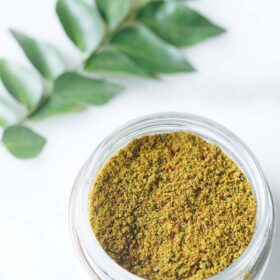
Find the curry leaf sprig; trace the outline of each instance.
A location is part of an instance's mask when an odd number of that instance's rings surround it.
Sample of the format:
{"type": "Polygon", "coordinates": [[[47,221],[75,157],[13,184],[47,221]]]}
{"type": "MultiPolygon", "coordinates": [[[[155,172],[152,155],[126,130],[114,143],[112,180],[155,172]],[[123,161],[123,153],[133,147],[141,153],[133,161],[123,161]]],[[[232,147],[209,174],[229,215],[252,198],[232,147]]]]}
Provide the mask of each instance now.
{"type": "Polygon", "coordinates": [[[90,4],[82,0],[57,0],[56,12],[65,32],[74,45],[82,52],[83,61],[75,68],[69,67],[66,59],[57,48],[47,43],[36,40],[17,31],[11,30],[13,36],[34,68],[23,67],[5,59],[0,59],[0,78],[11,97],[0,95],[0,124],[3,128],[2,142],[13,155],[19,158],[31,158],[37,156],[42,150],[46,142],[44,138],[25,125],[26,123],[59,114],[80,111],[91,105],[97,106],[105,104],[123,90],[123,86],[107,80],[95,77],[109,74],[120,75],[130,75],[155,78],[162,73],[191,72],[194,68],[183,55],[180,48],[191,46],[208,38],[221,34],[225,31],[179,0],[97,0],[90,4]]]}

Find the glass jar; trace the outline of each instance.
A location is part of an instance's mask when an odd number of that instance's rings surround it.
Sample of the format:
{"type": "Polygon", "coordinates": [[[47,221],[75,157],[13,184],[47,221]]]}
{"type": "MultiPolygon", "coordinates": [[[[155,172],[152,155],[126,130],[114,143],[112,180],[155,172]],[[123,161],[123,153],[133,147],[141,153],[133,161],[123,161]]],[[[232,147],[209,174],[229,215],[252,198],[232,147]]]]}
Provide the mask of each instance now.
{"type": "Polygon", "coordinates": [[[268,261],[271,249],[272,238],[274,231],[274,209],[272,199],[267,181],[255,157],[245,144],[235,135],[222,126],[205,118],[193,115],[181,113],[160,113],[143,117],[130,122],[113,132],[106,138],[101,143],[83,166],[75,182],[71,195],[69,211],[71,232],[76,250],[81,261],[89,272],[93,279],[110,280],[140,280],[143,279],[131,273],[124,269],[110,258],[99,244],[92,230],[89,222],[88,203],[88,197],[93,187],[93,183],[98,173],[104,164],[119,150],[133,139],[145,135],[178,131],[189,131],[220,147],[225,152],[238,164],[252,185],[253,191],[257,201],[257,222],[254,236],[248,247],[239,259],[222,272],[213,276],[209,280],[257,279],[261,279],[268,261]]]}

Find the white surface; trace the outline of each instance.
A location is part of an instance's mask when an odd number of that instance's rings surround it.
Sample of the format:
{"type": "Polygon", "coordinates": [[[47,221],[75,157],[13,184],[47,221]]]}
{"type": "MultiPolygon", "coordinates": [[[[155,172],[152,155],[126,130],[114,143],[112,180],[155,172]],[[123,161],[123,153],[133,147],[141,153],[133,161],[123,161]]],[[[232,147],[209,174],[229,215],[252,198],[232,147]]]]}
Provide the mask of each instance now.
{"type": "MultiPolygon", "coordinates": [[[[75,177],[83,163],[102,138],[118,126],[133,118],[147,113],[163,111],[181,111],[203,115],[219,122],[238,134],[252,149],[261,163],[270,184],[277,207],[280,203],[280,179],[279,175],[280,157],[280,21],[279,13],[280,5],[279,0],[205,0],[192,2],[192,6],[196,7],[214,20],[227,28],[227,34],[187,50],[186,54],[199,71],[194,74],[180,74],[166,77],[159,81],[130,79],[125,92],[108,105],[100,108],[93,108],[83,113],[55,118],[31,125],[48,138],[48,143],[42,155],[35,160],[21,161],[10,156],[1,144],[0,147],[0,279],[23,279],[34,280],[65,279],[70,280],[89,279],[81,267],[74,254],[68,232],[67,210],[70,191],[75,177]]],[[[27,64],[23,55],[7,31],[8,27],[13,27],[33,36],[55,43],[75,62],[79,59],[79,55],[65,36],[54,13],[55,0],[0,0],[0,57],[4,57],[27,64]]],[[[271,280],[279,279],[280,271],[280,237],[278,232],[275,240],[272,257],[264,279],[271,280]]]]}

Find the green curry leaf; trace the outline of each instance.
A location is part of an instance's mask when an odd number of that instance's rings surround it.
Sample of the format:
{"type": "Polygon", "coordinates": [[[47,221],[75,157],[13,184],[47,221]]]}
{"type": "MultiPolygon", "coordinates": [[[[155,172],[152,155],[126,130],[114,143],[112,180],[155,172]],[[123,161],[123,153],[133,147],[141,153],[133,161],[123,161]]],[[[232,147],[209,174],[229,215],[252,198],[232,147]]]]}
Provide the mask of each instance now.
{"type": "Polygon", "coordinates": [[[38,120],[58,114],[82,111],[86,108],[87,105],[102,105],[108,102],[118,94],[123,88],[119,85],[102,80],[98,80],[84,75],[72,72],[67,72],[56,79],[51,97],[47,100],[35,111],[31,114],[30,118],[33,120],[38,120]]]}
{"type": "Polygon", "coordinates": [[[94,54],[86,60],[85,70],[95,72],[100,72],[120,74],[126,74],[144,76],[154,76],[154,73],[142,67],[125,54],[116,48],[110,47],[102,50],[94,54]]]}
{"type": "Polygon", "coordinates": [[[62,98],[84,104],[98,105],[102,105],[108,102],[118,94],[123,88],[122,86],[103,80],[99,80],[88,77],[84,75],[72,72],[68,72],[60,76],[55,82],[53,92],[53,96],[62,98]]]}
{"type": "Polygon", "coordinates": [[[10,94],[18,101],[24,105],[30,110],[34,109],[39,103],[42,97],[43,93],[43,85],[41,80],[37,73],[34,71],[10,62],[6,60],[0,60],[0,77],[4,85],[10,94]]]}
{"type": "Polygon", "coordinates": [[[7,127],[4,131],[2,140],[7,149],[16,157],[23,159],[27,159],[35,157],[40,153],[45,145],[46,141],[44,138],[29,128],[21,125],[15,125],[13,126],[7,127]]]}
{"type": "Polygon", "coordinates": [[[10,125],[16,123],[17,119],[17,112],[15,108],[11,102],[5,98],[1,96],[0,97],[0,127],[5,127],[10,125]]]}
{"type": "Polygon", "coordinates": [[[22,48],[24,52],[30,61],[35,67],[45,78],[50,80],[54,79],[61,74],[65,70],[65,66],[64,61],[60,53],[52,46],[46,43],[40,42],[33,39],[25,35],[15,31],[11,29],[11,32],[14,37],[22,48]]]}
{"type": "Polygon", "coordinates": [[[108,23],[110,29],[113,30],[123,21],[128,14],[130,10],[131,4],[131,0],[96,0],[96,3],[100,11],[108,23]]]}
{"type": "Polygon", "coordinates": [[[99,45],[103,37],[104,31],[104,25],[101,17],[97,9],[91,6],[82,0],[58,0],[56,10],[58,16],[66,33],[71,40],[81,51],[90,52],[96,49],[99,45]]]}
{"type": "Polygon", "coordinates": [[[156,1],[148,4],[141,12],[137,18],[151,29],[159,36],[166,41],[178,47],[189,46],[193,45],[207,39],[207,38],[219,35],[225,31],[224,29],[216,25],[194,10],[188,7],[183,3],[171,1],[156,1]]]}
{"type": "Polygon", "coordinates": [[[35,121],[39,120],[56,115],[68,113],[78,112],[83,110],[87,107],[85,105],[75,101],[56,96],[52,96],[51,98],[47,100],[36,110],[30,115],[30,119],[35,121]]]}
{"type": "Polygon", "coordinates": [[[145,68],[152,72],[169,73],[181,72],[186,71],[195,71],[191,64],[187,61],[179,50],[165,42],[155,35],[154,33],[144,26],[139,25],[129,27],[123,30],[115,36],[112,40],[112,44],[121,51],[126,54],[139,64],[145,66],[145,68]]]}

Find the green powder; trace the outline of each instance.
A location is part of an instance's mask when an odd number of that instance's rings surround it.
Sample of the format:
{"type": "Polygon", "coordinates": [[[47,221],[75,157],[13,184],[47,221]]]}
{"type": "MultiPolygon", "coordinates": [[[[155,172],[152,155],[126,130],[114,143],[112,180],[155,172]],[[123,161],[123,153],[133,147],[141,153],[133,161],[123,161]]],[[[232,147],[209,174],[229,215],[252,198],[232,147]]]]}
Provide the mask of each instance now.
{"type": "Polygon", "coordinates": [[[102,247],[116,262],[129,271],[143,278],[153,280],[166,279],[170,280],[187,279],[198,280],[208,278],[222,271],[239,258],[250,242],[254,233],[256,218],[256,202],[252,192],[250,184],[238,166],[218,147],[193,134],[183,132],[145,136],[134,140],[121,150],[107,162],[97,177],[89,200],[90,222],[93,230],[102,247]]]}

